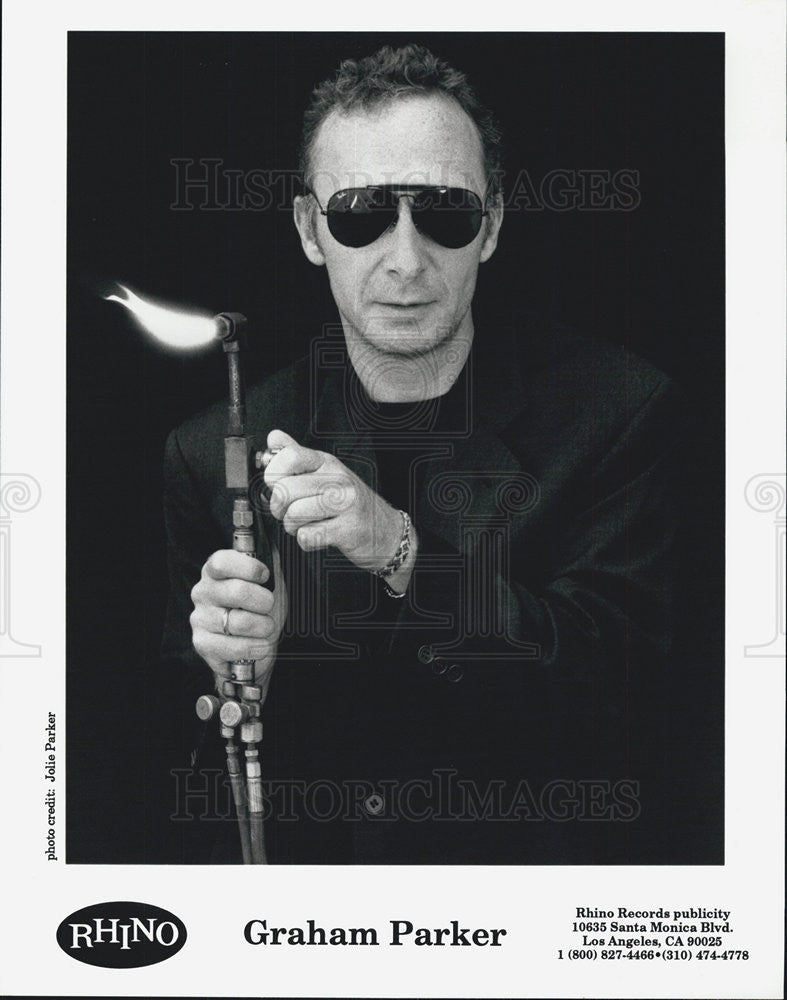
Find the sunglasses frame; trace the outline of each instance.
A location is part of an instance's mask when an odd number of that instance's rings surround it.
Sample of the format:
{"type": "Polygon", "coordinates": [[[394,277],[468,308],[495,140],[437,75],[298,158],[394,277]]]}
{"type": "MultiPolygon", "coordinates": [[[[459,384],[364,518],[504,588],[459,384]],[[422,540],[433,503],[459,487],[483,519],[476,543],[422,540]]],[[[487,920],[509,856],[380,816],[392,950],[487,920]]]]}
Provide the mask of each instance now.
{"type": "MultiPolygon", "coordinates": [[[[486,194],[483,200],[474,192],[469,189],[443,185],[405,184],[385,183],[339,189],[330,196],[324,210],[315,192],[306,185],[306,190],[315,200],[322,216],[328,217],[332,214],[331,201],[352,191],[376,191],[389,192],[397,196],[397,206],[394,210],[394,219],[398,218],[398,201],[401,197],[414,196],[425,193],[434,193],[459,192],[477,200],[482,220],[489,213],[486,207],[486,194]]],[[[419,228],[417,213],[413,213],[412,220],[418,232],[437,242],[443,249],[461,249],[473,242],[480,231],[481,225],[470,241],[460,247],[447,247],[419,228]]],[[[376,238],[361,247],[354,247],[361,250],[365,246],[370,246],[383,236],[390,226],[390,222],[376,238]]],[[[338,239],[331,230],[331,234],[341,245],[348,246],[338,239]]],[[[340,215],[345,213],[334,213],[340,215]]]]}

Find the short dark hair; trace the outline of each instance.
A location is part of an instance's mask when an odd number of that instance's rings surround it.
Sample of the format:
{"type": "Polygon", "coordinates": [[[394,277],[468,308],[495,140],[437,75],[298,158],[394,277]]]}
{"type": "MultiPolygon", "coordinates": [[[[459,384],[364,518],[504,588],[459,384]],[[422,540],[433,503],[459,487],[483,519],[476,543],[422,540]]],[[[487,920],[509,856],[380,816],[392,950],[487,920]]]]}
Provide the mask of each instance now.
{"type": "Polygon", "coordinates": [[[399,98],[416,94],[445,96],[456,101],[476,125],[481,142],[490,198],[499,194],[501,187],[502,157],[502,135],[491,111],[481,104],[475,91],[464,73],[454,68],[422,45],[410,44],[397,49],[387,46],[365,58],[343,60],[334,76],[317,85],[304,116],[299,158],[301,178],[307,184],[313,145],[319,127],[332,111],[339,110],[345,113],[358,109],[367,110],[399,98]]]}

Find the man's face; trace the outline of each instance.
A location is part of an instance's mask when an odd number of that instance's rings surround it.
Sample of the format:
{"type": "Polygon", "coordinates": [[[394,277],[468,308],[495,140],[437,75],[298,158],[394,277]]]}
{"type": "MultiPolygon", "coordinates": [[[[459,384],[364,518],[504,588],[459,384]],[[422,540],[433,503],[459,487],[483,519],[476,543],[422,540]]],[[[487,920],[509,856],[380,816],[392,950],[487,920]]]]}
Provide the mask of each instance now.
{"type": "MultiPolygon", "coordinates": [[[[470,245],[455,250],[443,247],[415,229],[410,212],[411,201],[406,196],[399,199],[396,225],[367,247],[346,248],[329,233],[326,218],[315,210],[312,215],[304,199],[296,207],[296,220],[308,259],[327,266],[331,287],[348,339],[387,355],[421,356],[454,339],[472,338],[471,305],[479,263],[489,258],[494,250],[501,218],[498,212],[485,219],[477,236],[470,245]]],[[[333,111],[320,127],[312,156],[312,187],[323,210],[334,191],[373,184],[409,184],[442,185],[470,189],[484,202],[486,183],[480,138],[471,120],[454,101],[435,96],[417,96],[396,100],[371,111],[343,115],[333,111]]]]}

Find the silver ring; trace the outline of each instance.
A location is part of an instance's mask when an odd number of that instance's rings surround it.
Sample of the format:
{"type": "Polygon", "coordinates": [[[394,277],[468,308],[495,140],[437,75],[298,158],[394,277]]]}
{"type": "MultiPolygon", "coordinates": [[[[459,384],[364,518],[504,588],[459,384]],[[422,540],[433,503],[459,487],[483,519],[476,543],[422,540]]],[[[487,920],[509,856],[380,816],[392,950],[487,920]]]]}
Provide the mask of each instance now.
{"type": "Polygon", "coordinates": [[[226,636],[230,636],[231,634],[229,627],[229,617],[231,609],[225,608],[223,613],[222,628],[223,634],[226,636]]]}

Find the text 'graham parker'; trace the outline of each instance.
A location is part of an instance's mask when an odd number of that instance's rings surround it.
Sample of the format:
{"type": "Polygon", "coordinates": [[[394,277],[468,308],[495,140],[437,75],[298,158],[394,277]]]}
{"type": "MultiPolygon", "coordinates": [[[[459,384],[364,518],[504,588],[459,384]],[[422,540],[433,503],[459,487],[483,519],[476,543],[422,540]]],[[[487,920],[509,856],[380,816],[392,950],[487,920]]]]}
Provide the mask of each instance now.
{"type": "MultiPolygon", "coordinates": [[[[377,946],[381,943],[377,928],[372,927],[352,928],[337,927],[326,929],[317,925],[314,920],[308,920],[305,927],[287,927],[269,926],[266,919],[254,919],[245,924],[244,938],[251,945],[341,946],[377,946]]],[[[419,946],[438,947],[502,947],[502,938],[507,934],[507,929],[461,927],[458,920],[451,920],[448,927],[428,928],[416,927],[409,920],[390,920],[389,924],[390,936],[384,943],[390,946],[402,946],[408,944],[419,946]]]]}

